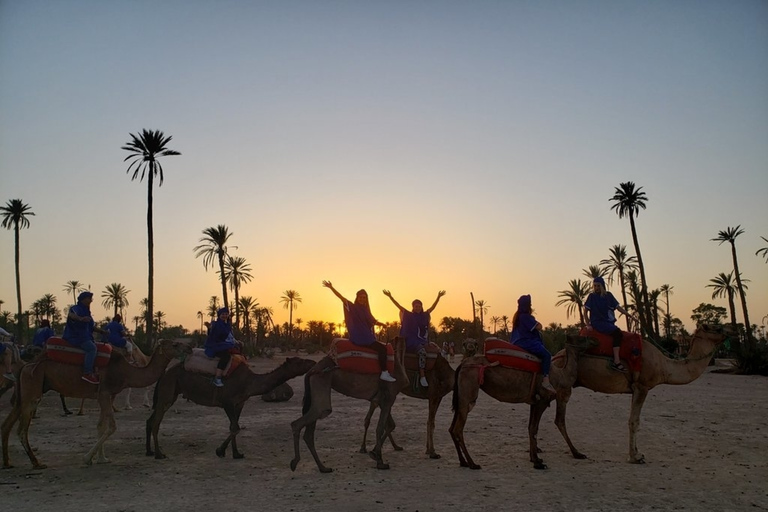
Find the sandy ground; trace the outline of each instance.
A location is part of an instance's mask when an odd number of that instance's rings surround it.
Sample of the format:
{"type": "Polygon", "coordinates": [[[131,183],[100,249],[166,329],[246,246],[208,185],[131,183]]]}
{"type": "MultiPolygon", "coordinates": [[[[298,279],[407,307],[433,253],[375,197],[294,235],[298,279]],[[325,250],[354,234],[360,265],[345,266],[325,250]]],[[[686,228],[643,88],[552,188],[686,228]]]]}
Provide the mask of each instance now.
{"type": "MultiPolygon", "coordinates": [[[[700,379],[686,386],[659,386],[649,394],[642,416],[638,444],[648,463],[644,465],[627,464],[627,421],[630,398],[625,395],[600,395],[584,389],[575,390],[569,409],[569,432],[577,447],[590,459],[574,460],[553,423],[554,407],[545,412],[539,437],[548,471],[535,471],[527,459],[527,406],[502,404],[481,393],[476,409],[471,412],[465,433],[470,454],[484,468],[478,472],[460,467],[448,430],[452,416],[448,394],[438,412],[435,445],[442,458],[432,461],[424,454],[427,402],[400,395],[393,410],[398,427],[394,434],[406,450],[394,453],[388,445],[383,455],[392,468],[387,471],[376,470],[373,460],[358,452],[367,403],[333,393],[334,413],[317,424],[317,447],[322,460],[336,471],[321,475],[302,441],[302,459],[295,473],[288,468],[293,452],[290,422],[301,415],[302,378],[289,381],[297,394],[287,403],[267,403],[254,396],[244,409],[238,447],[247,454],[243,461],[216,457],[214,450],[227,434],[227,421],[223,411],[179,400],[176,414],[169,412],[161,428],[161,444],[169,458],[161,461],[144,455],[144,427],[149,411],[141,406],[142,394],[133,392],[133,410],[117,413],[118,430],[105,446],[112,463],[85,467],[81,458],[95,441],[96,403],[88,401],[86,416],[62,417],[57,396],[49,392],[40,406],[40,417],[33,422],[29,439],[48,469],[33,470],[15,435],[11,438],[11,458],[16,467],[0,471],[0,509],[4,511],[128,511],[265,510],[271,512],[317,510],[349,511],[578,510],[768,510],[768,379],[706,372],[700,379]]],[[[255,366],[266,373],[282,360],[256,360],[255,366]]],[[[6,394],[0,403],[0,416],[5,417],[10,406],[6,394]]]]}

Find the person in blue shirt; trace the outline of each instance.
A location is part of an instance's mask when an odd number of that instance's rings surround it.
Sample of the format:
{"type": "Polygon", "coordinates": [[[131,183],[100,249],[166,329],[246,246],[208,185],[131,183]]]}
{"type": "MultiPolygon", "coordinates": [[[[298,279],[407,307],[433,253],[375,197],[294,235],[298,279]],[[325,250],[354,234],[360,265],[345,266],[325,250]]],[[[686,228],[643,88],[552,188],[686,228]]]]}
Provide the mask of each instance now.
{"type": "Polygon", "coordinates": [[[612,294],[606,290],[604,278],[597,276],[593,281],[593,292],[589,294],[584,306],[586,325],[592,327],[599,332],[610,335],[613,342],[613,360],[610,365],[611,370],[623,373],[627,372],[626,367],[621,363],[619,355],[623,334],[620,328],[615,325],[616,321],[614,310],[618,310],[621,313],[634,319],[618,302],[612,294]]]}
{"type": "Polygon", "coordinates": [[[356,345],[376,350],[381,371],[380,380],[388,382],[395,382],[396,380],[387,369],[387,357],[386,344],[379,343],[372,328],[377,325],[384,326],[384,324],[376,320],[371,313],[367,293],[364,289],[358,290],[354,303],[344,297],[335,289],[330,281],[323,281],[322,285],[328,288],[342,301],[344,308],[344,317],[350,341],[356,345]]]}
{"type": "Polygon", "coordinates": [[[217,320],[211,323],[205,345],[205,355],[212,358],[216,357],[219,358],[214,378],[212,382],[215,387],[224,387],[222,379],[223,372],[231,360],[231,355],[230,350],[237,346],[229,320],[229,313],[228,308],[224,307],[217,310],[217,320]]]}
{"type": "Polygon", "coordinates": [[[553,394],[557,392],[551,384],[549,376],[551,365],[551,355],[544,345],[540,333],[542,326],[532,315],[532,303],[530,295],[522,295],[518,300],[518,307],[512,321],[512,331],[510,337],[510,343],[517,346],[538,357],[541,359],[542,387],[553,394]]]}
{"type": "Polygon", "coordinates": [[[0,358],[3,363],[5,371],[2,375],[2,377],[12,382],[16,381],[15,375],[13,374],[12,367],[12,354],[11,350],[7,348],[5,342],[0,341],[0,358]]]}
{"type": "Polygon", "coordinates": [[[50,326],[49,320],[44,319],[40,321],[40,326],[37,330],[33,338],[33,346],[43,348],[47,340],[55,335],[54,331],[50,326]]]}
{"type": "Polygon", "coordinates": [[[116,314],[113,318],[105,327],[105,331],[107,332],[107,342],[113,346],[124,349],[128,355],[129,360],[133,360],[132,351],[133,353],[133,345],[130,340],[130,337],[126,328],[122,323],[122,318],[120,314],[116,314]]]}
{"type": "Polygon", "coordinates": [[[82,379],[87,382],[93,384],[99,384],[99,379],[94,372],[94,365],[97,353],[97,349],[93,337],[93,332],[105,333],[104,331],[97,327],[91,315],[90,306],[93,299],[93,293],[84,290],[78,297],[77,303],[70,308],[62,337],[65,341],[71,345],[79,348],[85,352],[85,356],[83,366],[83,374],[82,379]]]}
{"type": "Polygon", "coordinates": [[[383,292],[394,304],[400,311],[400,317],[401,325],[400,336],[406,339],[406,352],[414,353],[418,354],[418,362],[420,378],[420,385],[423,387],[428,387],[425,371],[427,354],[426,347],[428,344],[428,331],[431,319],[431,313],[436,307],[440,299],[446,292],[442,290],[438,292],[437,298],[431,307],[425,311],[422,302],[417,299],[412,302],[412,311],[409,311],[400,305],[392,296],[389,290],[383,290],[383,292]]]}

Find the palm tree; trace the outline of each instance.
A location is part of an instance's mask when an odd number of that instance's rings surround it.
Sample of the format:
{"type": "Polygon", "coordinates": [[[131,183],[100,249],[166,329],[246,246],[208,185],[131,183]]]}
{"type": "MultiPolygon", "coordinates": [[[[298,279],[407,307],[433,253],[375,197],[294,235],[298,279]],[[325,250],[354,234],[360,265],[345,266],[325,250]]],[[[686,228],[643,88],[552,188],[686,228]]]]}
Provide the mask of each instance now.
{"type": "Polygon", "coordinates": [[[484,314],[488,312],[489,306],[485,300],[479,299],[474,303],[480,316],[480,323],[481,331],[484,330],[484,314]]]}
{"type": "Polygon", "coordinates": [[[649,298],[652,310],[652,318],[651,318],[654,329],[654,333],[658,339],[660,337],[659,328],[658,311],[659,313],[658,301],[661,294],[661,289],[655,289],[650,291],[649,292],[649,298]]]}
{"type": "Polygon", "coordinates": [[[82,283],[76,280],[70,280],[65,283],[64,287],[64,291],[72,294],[73,298],[72,304],[77,304],[76,294],[80,292],[85,290],[82,283]]]}
{"type": "Polygon", "coordinates": [[[670,330],[671,324],[671,320],[669,300],[669,296],[674,294],[672,291],[674,287],[668,284],[663,284],[659,289],[664,296],[665,308],[664,324],[665,332],[665,337],[669,337],[670,330]]]}
{"type": "Polygon", "coordinates": [[[106,289],[100,294],[103,299],[102,304],[103,307],[108,310],[113,307],[114,311],[113,317],[119,313],[122,315],[125,307],[129,305],[127,298],[127,294],[131,291],[124,288],[126,287],[119,283],[113,283],[104,288],[106,289]]]}
{"type": "Polygon", "coordinates": [[[235,325],[239,327],[239,314],[240,310],[239,295],[239,291],[242,284],[252,281],[252,275],[250,274],[251,268],[244,258],[240,257],[232,257],[228,255],[224,265],[224,278],[229,283],[230,287],[235,293],[235,325]]]}
{"type": "Polygon", "coordinates": [[[147,175],[148,192],[147,197],[148,275],[148,286],[146,316],[147,341],[152,344],[153,329],[154,271],[153,203],[153,183],[156,176],[159,180],[158,186],[162,185],[164,178],[162,164],[157,160],[161,157],[181,155],[181,153],[167,148],[167,144],[172,140],[172,136],[165,136],[163,132],[143,129],[139,135],[129,134],[132,140],[121,148],[131,153],[123,160],[131,162],[126,172],[130,174],[133,170],[132,181],[139,177],[139,181],[143,181],[147,175]]]}
{"type": "Polygon", "coordinates": [[[251,315],[255,316],[258,315],[258,309],[259,305],[256,299],[250,296],[244,296],[239,298],[239,306],[243,312],[243,328],[246,334],[246,339],[250,340],[251,336],[251,315]]]}
{"type": "Polygon", "coordinates": [[[165,313],[159,310],[154,313],[154,318],[157,325],[157,332],[159,333],[164,328],[165,324],[164,319],[167,315],[165,313]]]}
{"type": "Polygon", "coordinates": [[[501,320],[501,317],[497,316],[493,316],[492,315],[491,320],[493,327],[493,333],[495,334],[497,332],[496,327],[501,320]]]}
{"type": "Polygon", "coordinates": [[[198,311],[197,314],[197,316],[200,320],[200,331],[199,331],[202,335],[203,331],[203,328],[204,314],[202,311],[198,311]]]}
{"type": "Polygon", "coordinates": [[[730,242],[734,269],[734,274],[741,301],[744,319],[744,323],[748,341],[750,345],[754,342],[751,331],[751,325],[749,319],[745,293],[744,292],[745,288],[743,285],[738,265],[738,261],[735,246],[735,239],[745,231],[738,224],[735,228],[729,227],[725,230],[719,230],[717,238],[711,239],[711,241],[718,241],[720,246],[724,242],[730,242]]]}
{"type": "Polygon", "coordinates": [[[583,307],[590,290],[590,282],[579,279],[573,279],[568,282],[569,289],[558,292],[558,296],[563,298],[555,304],[557,306],[566,305],[566,314],[568,319],[575,311],[578,311],[581,327],[585,324],[584,319],[583,307]]]}
{"type": "MultiPolygon", "coordinates": [[[[738,289],[734,280],[733,279],[733,271],[726,274],[721,272],[714,278],[709,280],[711,284],[704,286],[713,288],[712,299],[721,298],[726,298],[728,301],[731,319],[731,325],[735,328],[737,324],[734,297],[738,289]]],[[[741,281],[744,289],[748,289],[745,283],[750,281],[747,278],[741,281]]]]}
{"type": "Polygon", "coordinates": [[[138,332],[138,324],[145,318],[143,315],[133,316],[133,320],[135,324],[134,334],[137,330],[138,332]]]}
{"type": "MultiPolygon", "coordinates": [[[[755,255],[762,255],[765,259],[768,264],[768,246],[766,246],[756,251],[755,255]]],[[[765,239],[767,238],[761,236],[760,238],[767,243],[768,243],[768,239],[765,239]]]]}
{"type": "Polygon", "coordinates": [[[214,259],[218,261],[219,269],[219,274],[221,278],[223,305],[229,305],[225,275],[225,257],[227,254],[227,241],[233,235],[224,224],[216,227],[210,227],[203,230],[204,237],[199,240],[201,244],[192,249],[196,252],[195,257],[203,257],[204,268],[207,270],[209,265],[213,266],[214,259]]]}
{"type": "Polygon", "coordinates": [[[509,317],[506,315],[501,315],[501,320],[503,328],[503,332],[506,334],[504,335],[508,334],[509,317]]]}
{"type": "MultiPolygon", "coordinates": [[[[622,297],[622,305],[626,311],[628,305],[627,300],[625,280],[625,273],[629,271],[637,268],[637,261],[636,257],[627,255],[626,246],[618,244],[613,246],[609,249],[610,257],[599,262],[608,271],[607,275],[610,283],[614,281],[614,274],[618,274],[622,297]]],[[[629,316],[625,316],[627,331],[631,330],[630,320],[629,316]]]]}
{"type": "Polygon", "coordinates": [[[615,202],[610,208],[616,211],[620,219],[625,217],[629,218],[632,236],[641,279],[641,301],[637,304],[639,317],[643,330],[648,333],[652,332],[651,327],[651,321],[650,304],[648,296],[647,282],[634,219],[638,216],[640,209],[646,209],[647,195],[642,191],[642,187],[635,188],[635,184],[631,181],[622,183],[615,190],[614,196],[610,200],[615,202]]]}
{"type": "Polygon", "coordinates": [[[606,277],[610,271],[607,267],[598,265],[591,265],[586,269],[582,269],[582,274],[586,277],[591,281],[598,277],[606,277]]]}
{"type": "Polygon", "coordinates": [[[297,303],[301,303],[302,300],[298,292],[294,290],[286,290],[280,300],[282,304],[283,302],[284,308],[289,310],[289,338],[292,338],[292,313],[294,309],[297,309],[298,305],[297,303]]]}
{"type": "Polygon", "coordinates": [[[216,318],[219,307],[218,300],[218,296],[211,296],[209,300],[209,304],[207,308],[207,312],[213,322],[216,318]]]}
{"type": "Polygon", "coordinates": [[[22,305],[20,281],[20,229],[27,229],[30,225],[30,221],[28,217],[36,215],[31,210],[29,206],[20,199],[12,199],[7,202],[5,206],[0,207],[0,214],[2,218],[1,228],[14,229],[15,255],[15,270],[16,284],[17,306],[16,343],[23,344],[22,335],[23,331],[22,326],[22,305]]]}

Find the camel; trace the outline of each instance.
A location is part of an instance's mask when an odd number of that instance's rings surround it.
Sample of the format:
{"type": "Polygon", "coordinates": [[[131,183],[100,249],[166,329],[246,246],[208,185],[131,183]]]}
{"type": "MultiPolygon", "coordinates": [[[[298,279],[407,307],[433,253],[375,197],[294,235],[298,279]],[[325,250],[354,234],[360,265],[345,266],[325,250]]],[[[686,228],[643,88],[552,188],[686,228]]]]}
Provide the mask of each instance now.
{"type": "Polygon", "coordinates": [[[14,392],[15,400],[13,407],[1,427],[2,437],[3,464],[5,468],[11,467],[8,451],[8,444],[10,432],[14,424],[19,421],[18,436],[34,468],[41,469],[47,467],[40,463],[29,443],[28,432],[32,416],[44,392],[52,389],[66,396],[97,399],[100,407],[100,415],[97,427],[99,436],[97,441],[85,456],[84,461],[87,465],[92,464],[94,456],[98,453],[97,462],[101,463],[108,462],[104,454],[103,444],[117,428],[112,407],[113,397],[127,387],[146,387],[159,379],[170,362],[174,359],[191,353],[191,348],[182,342],[162,340],[157,344],[147,367],[134,367],[119,353],[113,353],[107,365],[99,370],[101,384],[95,385],[81,380],[82,369],[80,365],[60,363],[44,357],[24,366],[21,370],[14,392]]]}
{"type": "Polygon", "coordinates": [[[289,357],[276,369],[266,374],[254,374],[246,364],[241,364],[227,377],[223,378],[224,386],[219,388],[211,384],[212,375],[196,372],[186,371],[183,365],[177,365],[169,369],[159,380],[155,388],[153,400],[153,410],[146,422],[146,455],[161,459],[167,458],[160,448],[158,440],[159,427],[166,412],[181,394],[187,399],[204,406],[223,408],[230,421],[229,435],[216,450],[217,457],[225,457],[228,444],[232,443],[232,455],[234,459],[242,459],[245,455],[237,449],[236,437],[240,430],[239,420],[243,407],[250,397],[266,393],[293,378],[305,374],[315,365],[315,361],[296,357],[289,357]],[[154,441],[154,452],[151,448],[151,437],[154,441]]]}
{"type": "MultiPolygon", "coordinates": [[[[438,459],[442,457],[434,450],[434,442],[435,416],[443,398],[447,394],[453,389],[455,378],[454,370],[443,356],[439,354],[432,369],[425,372],[429,387],[414,389],[410,385],[400,391],[410,397],[428,400],[429,406],[427,425],[426,453],[432,459],[438,459]]],[[[364,421],[364,433],[360,453],[366,453],[366,438],[372,416],[378,405],[377,400],[371,400],[369,410],[364,421]]],[[[402,451],[402,447],[396,444],[390,431],[388,437],[392,446],[395,451],[402,451]]]]}
{"type": "MultiPolygon", "coordinates": [[[[481,469],[472,459],[465,444],[463,431],[469,413],[476,403],[480,389],[498,401],[509,403],[526,403],[530,405],[529,422],[528,427],[530,460],[536,469],[547,469],[546,465],[540,457],[536,438],[541,417],[544,411],[555,398],[554,394],[541,388],[542,374],[495,365],[483,356],[474,356],[464,360],[457,368],[452,402],[454,417],[449,430],[455,445],[461,467],[481,469]]],[[[551,383],[556,388],[566,386],[575,380],[579,355],[591,341],[585,339],[569,336],[563,355],[553,360],[550,372],[551,383]]]]}
{"type": "MultiPolygon", "coordinates": [[[[141,367],[145,366],[150,362],[150,357],[143,353],[135,343],[132,351],[133,359],[132,365],[141,367]]],[[[128,388],[125,393],[126,399],[124,410],[129,410],[133,409],[130,403],[131,388],[128,388]]],[[[81,401],[77,415],[80,416],[84,415],[84,411],[85,397],[81,401]]],[[[113,350],[120,351],[123,355],[127,357],[127,353],[122,349],[113,347],[113,350]]],[[[113,411],[118,413],[119,409],[113,404],[113,411]]]]}
{"type": "Polygon", "coordinates": [[[652,343],[642,340],[642,368],[640,372],[619,373],[608,369],[607,357],[587,354],[582,354],[578,361],[578,372],[572,382],[564,387],[554,384],[558,391],[555,423],[569,447],[574,458],[582,459],[587,457],[577,450],[569,438],[566,427],[566,409],[573,387],[582,386],[597,392],[611,394],[623,393],[632,395],[631,410],[628,423],[629,431],[629,462],[639,464],[645,463],[644,455],[638,453],[636,438],[641,410],[649,391],[659,384],[681,385],[690,383],[702,374],[719,346],[730,332],[724,331],[730,326],[700,326],[694,333],[689,351],[685,359],[669,359],[652,343]]]}
{"type": "MultiPolygon", "coordinates": [[[[14,350],[19,357],[15,356],[12,365],[12,373],[18,378],[21,368],[26,364],[32,361],[38,356],[43,353],[43,348],[31,345],[26,347],[23,355],[19,352],[17,347],[14,346],[14,350]]],[[[6,379],[0,379],[0,397],[2,397],[6,392],[14,387],[14,383],[6,379]]],[[[64,395],[59,394],[63,412],[62,415],[64,416],[73,415],[72,411],[67,407],[64,395]]]]}
{"type": "Polygon", "coordinates": [[[300,460],[300,436],[302,430],[306,428],[304,439],[321,473],[330,473],[333,469],[323,465],[315,449],[314,438],[317,421],[326,417],[332,413],[331,394],[332,389],[347,396],[370,401],[375,399],[379,403],[380,413],[377,429],[377,439],[375,447],[369,454],[377,463],[377,469],[389,469],[389,465],[384,462],[381,455],[381,449],[383,442],[395,426],[390,413],[398,392],[410,383],[404,365],[405,338],[396,337],[393,343],[395,348],[395,361],[394,376],[397,380],[391,383],[380,380],[378,373],[372,374],[356,373],[339,369],[333,359],[327,356],[319,361],[305,376],[305,392],[301,417],[291,423],[294,442],[294,457],[289,466],[294,472],[300,460]]]}

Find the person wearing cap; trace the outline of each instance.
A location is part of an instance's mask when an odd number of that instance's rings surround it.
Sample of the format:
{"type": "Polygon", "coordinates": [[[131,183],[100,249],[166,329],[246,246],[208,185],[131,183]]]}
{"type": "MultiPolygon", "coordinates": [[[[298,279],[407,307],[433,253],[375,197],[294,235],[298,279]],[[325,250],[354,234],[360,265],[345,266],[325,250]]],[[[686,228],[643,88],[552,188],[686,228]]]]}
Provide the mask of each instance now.
{"type": "Polygon", "coordinates": [[[376,320],[371,313],[367,293],[364,289],[358,290],[354,303],[344,297],[335,289],[330,281],[323,281],[323,285],[331,290],[342,302],[344,306],[344,317],[350,341],[356,345],[376,350],[381,371],[380,380],[387,382],[395,382],[396,380],[387,369],[387,357],[386,344],[379,343],[372,328],[377,325],[384,326],[384,324],[376,320]]]}
{"type": "Polygon", "coordinates": [[[230,351],[237,346],[229,320],[229,312],[228,308],[224,307],[217,310],[217,319],[211,323],[205,345],[205,355],[211,358],[217,357],[219,360],[212,384],[217,387],[223,387],[222,377],[223,373],[231,359],[231,355],[230,351]]]}
{"type": "Polygon", "coordinates": [[[512,320],[512,331],[510,337],[510,343],[519,347],[541,359],[542,387],[551,393],[556,393],[555,388],[551,384],[549,376],[552,356],[543,343],[540,332],[542,330],[542,326],[535,318],[532,314],[532,303],[530,295],[521,295],[518,300],[518,306],[512,320]]]}
{"type": "Polygon", "coordinates": [[[431,307],[425,311],[422,302],[417,299],[412,302],[412,311],[409,311],[400,305],[393,297],[389,290],[383,290],[383,292],[393,303],[400,311],[400,319],[401,323],[400,336],[406,339],[406,352],[418,354],[418,363],[420,378],[420,385],[423,387],[429,387],[425,374],[426,361],[427,357],[426,347],[428,343],[428,330],[431,319],[431,313],[436,307],[440,299],[446,292],[442,290],[438,292],[437,298],[431,307]]]}
{"type": "Polygon", "coordinates": [[[130,340],[127,330],[122,323],[122,318],[120,314],[116,314],[113,318],[105,327],[107,334],[107,342],[113,346],[119,348],[124,349],[128,356],[129,360],[133,360],[133,345],[130,340]]]}
{"type": "Polygon", "coordinates": [[[62,337],[67,343],[84,351],[85,355],[83,366],[83,374],[82,379],[87,382],[93,384],[99,384],[99,379],[94,372],[94,365],[97,353],[97,349],[93,339],[93,332],[105,332],[96,326],[91,314],[90,308],[93,298],[93,293],[85,291],[78,295],[77,303],[70,308],[62,337]]]}
{"type": "Polygon", "coordinates": [[[54,331],[50,326],[49,320],[43,319],[40,323],[40,327],[36,331],[32,341],[33,346],[43,348],[47,340],[55,335],[54,331]]]}
{"type": "Polygon", "coordinates": [[[613,355],[613,360],[609,366],[612,370],[624,373],[628,372],[626,368],[621,362],[619,355],[623,334],[620,328],[615,325],[616,321],[614,310],[631,317],[629,313],[622,307],[611,293],[607,291],[604,279],[598,276],[593,279],[593,292],[589,294],[584,306],[586,325],[590,326],[600,333],[608,334],[612,337],[613,355]]]}

